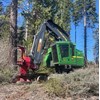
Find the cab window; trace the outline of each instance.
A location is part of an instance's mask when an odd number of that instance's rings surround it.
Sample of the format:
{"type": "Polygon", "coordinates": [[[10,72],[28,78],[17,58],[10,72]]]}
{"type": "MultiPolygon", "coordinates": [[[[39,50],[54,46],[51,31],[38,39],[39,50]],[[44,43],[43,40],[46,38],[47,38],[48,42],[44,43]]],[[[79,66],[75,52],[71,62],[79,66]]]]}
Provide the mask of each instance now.
{"type": "Polygon", "coordinates": [[[72,50],[72,56],[76,55],[75,54],[75,46],[71,44],[70,47],[72,50]]]}
{"type": "Polygon", "coordinates": [[[60,50],[62,59],[64,57],[68,57],[69,55],[69,45],[67,44],[62,44],[64,45],[60,45],[60,50]]]}

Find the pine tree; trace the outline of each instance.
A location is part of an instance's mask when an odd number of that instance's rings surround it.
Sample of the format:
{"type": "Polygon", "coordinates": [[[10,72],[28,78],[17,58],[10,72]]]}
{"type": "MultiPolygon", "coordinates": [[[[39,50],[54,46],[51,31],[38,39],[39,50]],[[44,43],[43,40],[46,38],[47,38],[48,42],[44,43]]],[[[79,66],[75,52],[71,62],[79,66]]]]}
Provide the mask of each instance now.
{"type": "Polygon", "coordinates": [[[24,11],[23,14],[25,18],[26,16],[29,22],[29,33],[33,34],[37,34],[36,33],[38,29],[41,24],[42,23],[46,20],[51,19],[65,30],[67,31],[65,32],[69,32],[70,30],[71,14],[71,10],[72,2],[69,0],[65,1],[67,0],[37,0],[39,1],[35,0],[34,1],[30,1],[33,2],[30,4],[34,4],[32,6],[32,10],[29,14],[28,12],[28,16],[24,11]]]}
{"type": "Polygon", "coordinates": [[[78,23],[83,19],[84,15],[84,2],[86,6],[86,16],[87,18],[86,17],[87,21],[87,27],[93,28],[94,26],[95,28],[95,23],[99,22],[98,21],[97,16],[98,18],[98,16],[96,12],[96,0],[84,0],[86,1],[82,0],[74,0],[73,5],[73,12],[72,16],[73,18],[73,22],[77,21],[76,22],[78,23]]]}
{"type": "Polygon", "coordinates": [[[7,8],[4,10],[4,6],[2,2],[0,2],[0,39],[4,38],[2,39],[7,39],[8,35],[10,31],[9,30],[9,22],[8,24],[9,16],[9,7],[5,7],[7,8]]]}
{"type": "Polygon", "coordinates": [[[67,31],[65,32],[70,32],[71,16],[71,9],[72,11],[71,7],[72,9],[72,4],[71,0],[58,0],[57,5],[57,10],[58,8],[57,12],[54,17],[55,21],[55,23],[56,23],[60,26],[65,30],[67,31]]]}
{"type": "Polygon", "coordinates": [[[10,36],[11,50],[12,48],[11,52],[12,50],[12,59],[14,66],[17,62],[17,50],[14,50],[14,48],[17,48],[17,8],[18,0],[12,0],[11,4],[10,15],[10,28],[11,36],[10,34],[11,38],[10,36]]]}
{"type": "Polygon", "coordinates": [[[88,49],[87,44],[87,40],[88,42],[87,37],[87,29],[88,27],[93,29],[93,27],[94,29],[97,22],[98,22],[97,18],[96,7],[96,0],[74,0],[73,5],[73,23],[74,21],[75,25],[79,25],[77,24],[82,21],[84,18],[84,47],[85,59],[85,63],[86,65],[87,56],[87,52],[88,50],[87,47],[88,49]]]}

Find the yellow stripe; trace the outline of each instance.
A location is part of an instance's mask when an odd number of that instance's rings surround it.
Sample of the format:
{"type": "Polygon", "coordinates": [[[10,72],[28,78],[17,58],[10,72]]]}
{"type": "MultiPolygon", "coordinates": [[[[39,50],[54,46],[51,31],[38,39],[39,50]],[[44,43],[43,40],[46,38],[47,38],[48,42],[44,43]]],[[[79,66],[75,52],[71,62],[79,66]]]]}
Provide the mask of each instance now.
{"type": "Polygon", "coordinates": [[[82,58],[84,57],[78,56],[72,56],[72,58],[82,58]]]}
{"type": "Polygon", "coordinates": [[[67,40],[61,32],[57,29],[61,35],[65,40],[67,40]]]}

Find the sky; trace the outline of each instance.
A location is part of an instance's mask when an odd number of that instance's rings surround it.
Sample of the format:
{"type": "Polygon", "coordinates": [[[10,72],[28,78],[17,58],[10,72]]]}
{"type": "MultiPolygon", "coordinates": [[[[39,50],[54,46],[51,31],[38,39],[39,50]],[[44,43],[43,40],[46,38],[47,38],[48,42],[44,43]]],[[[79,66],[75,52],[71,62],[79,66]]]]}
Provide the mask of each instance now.
{"type": "MultiPolygon", "coordinates": [[[[79,24],[76,29],[77,34],[76,39],[77,37],[76,41],[77,39],[76,44],[76,48],[84,52],[84,43],[83,39],[84,35],[84,31],[83,22],[79,23],[79,24]]],[[[91,29],[87,29],[88,39],[87,37],[88,41],[88,44],[87,47],[88,45],[88,49],[87,53],[88,59],[89,61],[93,61],[94,60],[93,55],[93,50],[94,42],[95,42],[93,38],[93,33],[91,29]]],[[[71,23],[71,29],[70,34],[70,38],[73,43],[75,43],[75,27],[73,23],[71,23]]],[[[21,26],[24,20],[22,16],[20,14],[18,17],[18,26],[21,26]]],[[[0,0],[1,1],[3,1],[3,4],[5,7],[10,4],[11,0],[0,0]]],[[[96,12],[99,13],[99,0],[96,0],[96,12]]],[[[17,12],[19,13],[22,11],[20,10],[17,12]]]]}
{"type": "MultiPolygon", "coordinates": [[[[77,28],[76,31],[77,32],[77,36],[76,36],[77,38],[76,41],[77,39],[76,44],[76,48],[84,52],[84,40],[83,39],[84,35],[84,31],[83,22],[81,22],[77,28]]],[[[87,30],[87,34],[88,38],[87,37],[88,41],[87,45],[88,43],[87,48],[88,46],[87,50],[88,48],[87,55],[89,57],[87,57],[89,61],[93,61],[94,60],[93,51],[93,47],[95,42],[93,38],[93,34],[92,30],[88,28],[87,30]]],[[[70,31],[71,35],[71,41],[75,43],[75,27],[72,22],[71,27],[71,33],[70,31]]],[[[96,11],[99,15],[99,0],[96,0],[96,11]]]]}

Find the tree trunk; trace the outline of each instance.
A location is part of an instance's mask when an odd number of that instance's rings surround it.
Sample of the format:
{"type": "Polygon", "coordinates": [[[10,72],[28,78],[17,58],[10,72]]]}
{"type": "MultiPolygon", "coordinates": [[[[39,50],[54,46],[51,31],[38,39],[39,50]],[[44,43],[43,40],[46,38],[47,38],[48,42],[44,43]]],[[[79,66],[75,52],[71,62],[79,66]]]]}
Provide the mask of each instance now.
{"type": "Polygon", "coordinates": [[[86,19],[86,1],[84,0],[84,47],[85,59],[84,57],[85,66],[87,66],[87,32],[86,19]]]}
{"type": "Polygon", "coordinates": [[[16,65],[17,61],[17,50],[15,49],[17,46],[17,8],[18,0],[12,0],[10,12],[10,33],[11,31],[10,35],[10,39],[11,49],[10,53],[11,51],[11,63],[14,65],[16,65]]]}
{"type": "MultiPolygon", "coordinates": [[[[26,29],[25,34],[25,39],[27,42],[28,36],[28,19],[26,17],[26,26],[25,31],[26,29]]],[[[30,5],[28,1],[27,4],[27,8],[26,6],[27,10],[27,15],[29,12],[29,5],[30,5]]]]}
{"type": "Polygon", "coordinates": [[[28,34],[28,20],[26,18],[26,26],[25,31],[26,29],[25,34],[25,39],[27,42],[28,34]]]}

